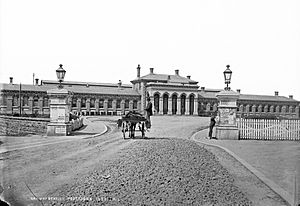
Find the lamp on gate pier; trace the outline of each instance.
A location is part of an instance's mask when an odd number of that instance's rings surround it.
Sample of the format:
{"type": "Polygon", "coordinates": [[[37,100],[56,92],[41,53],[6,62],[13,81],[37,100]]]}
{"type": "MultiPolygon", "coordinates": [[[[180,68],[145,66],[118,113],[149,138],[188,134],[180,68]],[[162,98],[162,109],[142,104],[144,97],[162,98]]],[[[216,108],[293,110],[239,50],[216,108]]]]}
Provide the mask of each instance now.
{"type": "Polygon", "coordinates": [[[225,66],[228,68],[223,72],[226,86],[225,89],[226,91],[230,91],[230,87],[227,85],[229,85],[231,81],[232,71],[229,69],[230,65],[225,66]]]}
{"type": "Polygon", "coordinates": [[[59,83],[58,88],[63,88],[62,83],[64,79],[66,71],[61,67],[64,65],[60,64],[58,70],[57,68],[56,73],[59,83]]]}

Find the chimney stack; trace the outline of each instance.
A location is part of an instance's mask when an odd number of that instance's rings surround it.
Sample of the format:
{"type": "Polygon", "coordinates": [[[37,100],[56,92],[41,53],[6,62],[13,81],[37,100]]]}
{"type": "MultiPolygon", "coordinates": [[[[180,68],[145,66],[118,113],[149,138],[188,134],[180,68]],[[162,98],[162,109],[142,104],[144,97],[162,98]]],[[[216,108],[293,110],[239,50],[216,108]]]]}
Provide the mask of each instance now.
{"type": "Polygon", "coordinates": [[[37,77],[35,80],[35,85],[38,85],[39,83],[39,79],[37,77]]]}
{"type": "Polygon", "coordinates": [[[175,75],[179,75],[179,70],[177,70],[179,69],[175,70],[175,75]]]}
{"type": "Polygon", "coordinates": [[[236,91],[240,94],[241,93],[241,89],[237,89],[236,91]]]}
{"type": "Polygon", "coordinates": [[[169,76],[168,74],[168,80],[172,79],[171,78],[170,74],[169,76]]]}
{"type": "Polygon", "coordinates": [[[205,87],[201,87],[201,91],[205,91],[205,87]]]}
{"type": "Polygon", "coordinates": [[[120,79],[118,83],[118,88],[121,88],[122,82],[120,79]]]}
{"type": "Polygon", "coordinates": [[[279,94],[279,92],[277,91],[275,91],[275,96],[278,96],[279,94]]]}
{"type": "Polygon", "coordinates": [[[8,78],[10,79],[10,84],[13,84],[13,77],[8,78]]]}
{"type": "Polygon", "coordinates": [[[154,68],[150,68],[150,74],[154,74],[153,73],[154,68]]]}
{"type": "Polygon", "coordinates": [[[293,95],[289,95],[289,99],[293,99],[293,95]]]}
{"type": "Polygon", "coordinates": [[[189,75],[186,77],[189,79],[192,77],[189,75]]]}
{"type": "Polygon", "coordinates": [[[140,65],[138,65],[137,70],[137,78],[140,78],[140,68],[141,70],[140,65]]]}

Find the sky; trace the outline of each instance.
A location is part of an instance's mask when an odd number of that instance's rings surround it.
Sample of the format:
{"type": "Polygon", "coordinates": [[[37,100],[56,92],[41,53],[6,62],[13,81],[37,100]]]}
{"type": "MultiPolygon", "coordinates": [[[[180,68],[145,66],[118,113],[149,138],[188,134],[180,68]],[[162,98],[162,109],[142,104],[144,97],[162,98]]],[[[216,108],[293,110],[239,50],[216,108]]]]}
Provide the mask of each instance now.
{"type": "Polygon", "coordinates": [[[154,68],[154,73],[165,74],[175,74],[174,70],[178,69],[181,76],[191,75],[191,79],[198,81],[200,87],[220,89],[225,88],[223,72],[228,64],[233,73],[230,87],[234,90],[241,89],[241,93],[248,94],[274,95],[274,91],[279,91],[279,95],[285,96],[293,95],[295,99],[300,100],[300,0],[254,0],[250,1],[240,0],[153,0],[149,1],[137,0],[80,0],[0,0],[0,83],[9,83],[9,77],[14,77],[14,83],[32,84],[34,75],[41,80],[56,80],[55,71],[61,63],[66,71],[65,81],[75,81],[109,83],[116,83],[120,80],[128,85],[136,76],[138,63],[141,67],[141,75],[148,75],[150,67],[154,68]]]}

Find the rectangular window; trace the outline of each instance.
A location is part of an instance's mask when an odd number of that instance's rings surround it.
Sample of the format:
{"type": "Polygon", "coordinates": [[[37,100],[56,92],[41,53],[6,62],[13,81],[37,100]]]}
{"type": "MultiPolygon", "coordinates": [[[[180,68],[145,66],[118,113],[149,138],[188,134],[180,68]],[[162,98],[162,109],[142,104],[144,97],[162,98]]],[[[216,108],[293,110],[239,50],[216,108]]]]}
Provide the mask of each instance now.
{"type": "Polygon", "coordinates": [[[90,102],[90,108],[94,108],[95,106],[95,99],[91,99],[90,102]]]}
{"type": "Polygon", "coordinates": [[[44,97],[43,100],[43,107],[49,107],[49,99],[46,97],[44,97]]]}
{"type": "Polygon", "coordinates": [[[72,98],[72,107],[77,107],[77,98],[72,98]]]}
{"type": "Polygon", "coordinates": [[[0,97],[0,106],[6,106],[6,96],[2,95],[0,97]]]}
{"type": "Polygon", "coordinates": [[[13,98],[13,106],[19,106],[18,103],[18,98],[19,97],[15,96],[13,98]]]}
{"type": "Polygon", "coordinates": [[[99,108],[104,108],[104,101],[105,100],[101,99],[99,101],[99,108]]]}
{"type": "Polygon", "coordinates": [[[117,100],[116,105],[116,107],[117,109],[121,108],[121,100],[117,100]]]}
{"type": "Polygon", "coordinates": [[[33,106],[34,107],[38,107],[38,99],[39,101],[38,97],[34,97],[33,106]]]}
{"type": "Polygon", "coordinates": [[[81,107],[84,108],[86,107],[86,99],[83,98],[81,101],[81,107]]]}
{"type": "Polygon", "coordinates": [[[110,98],[108,101],[108,108],[112,108],[112,100],[110,98]]]}
{"type": "Polygon", "coordinates": [[[23,99],[23,106],[28,106],[28,96],[24,96],[23,99]]]}
{"type": "Polygon", "coordinates": [[[129,107],[129,100],[125,100],[125,109],[128,109],[129,107]]]}
{"type": "Polygon", "coordinates": [[[137,109],[137,101],[135,99],[133,102],[133,109],[137,109]]]}

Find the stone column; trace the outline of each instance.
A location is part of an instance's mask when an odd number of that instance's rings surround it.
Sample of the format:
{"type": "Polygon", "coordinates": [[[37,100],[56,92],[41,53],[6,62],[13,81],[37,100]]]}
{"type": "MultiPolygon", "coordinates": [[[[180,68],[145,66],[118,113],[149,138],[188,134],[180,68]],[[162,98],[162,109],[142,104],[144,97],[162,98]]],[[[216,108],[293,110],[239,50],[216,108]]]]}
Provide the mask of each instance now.
{"type": "Polygon", "coordinates": [[[190,98],[187,97],[186,99],[185,106],[185,115],[189,115],[190,110],[190,106],[189,101],[190,103],[190,98]]]}
{"type": "Polygon", "coordinates": [[[196,97],[194,100],[194,111],[193,115],[198,115],[198,100],[196,97]]]}
{"type": "Polygon", "coordinates": [[[70,123],[69,122],[69,118],[71,105],[69,103],[68,99],[70,95],[70,94],[66,89],[60,88],[58,89],[52,89],[47,91],[50,101],[51,99],[50,106],[50,122],[47,127],[47,136],[65,136],[70,134],[72,129],[72,127],[70,123]]]}
{"type": "Polygon", "coordinates": [[[179,115],[181,115],[181,99],[179,96],[177,99],[177,110],[176,114],[179,115]]]}
{"type": "Polygon", "coordinates": [[[239,93],[238,93],[231,90],[229,91],[222,91],[216,94],[217,97],[219,101],[218,112],[219,119],[219,123],[216,128],[216,138],[218,139],[233,140],[237,140],[238,138],[238,131],[236,119],[237,105],[237,100],[239,97],[239,93]]]}
{"type": "Polygon", "coordinates": [[[172,98],[168,98],[168,115],[172,115],[172,98]]]}
{"type": "Polygon", "coordinates": [[[159,98],[159,114],[162,115],[163,115],[163,98],[159,98]]]}

